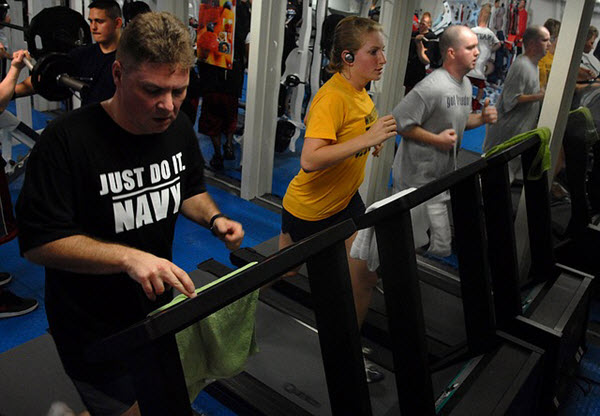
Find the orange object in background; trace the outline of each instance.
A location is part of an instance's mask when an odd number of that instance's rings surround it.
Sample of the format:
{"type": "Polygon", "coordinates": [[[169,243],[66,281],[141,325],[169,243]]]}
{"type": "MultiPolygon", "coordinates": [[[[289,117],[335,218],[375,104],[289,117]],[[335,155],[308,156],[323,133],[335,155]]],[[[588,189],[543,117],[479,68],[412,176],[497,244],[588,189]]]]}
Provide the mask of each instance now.
{"type": "Polygon", "coordinates": [[[233,45],[235,21],[235,10],[236,0],[202,0],[199,10],[197,38],[197,54],[199,61],[227,69],[232,68],[234,50],[233,45]]]}

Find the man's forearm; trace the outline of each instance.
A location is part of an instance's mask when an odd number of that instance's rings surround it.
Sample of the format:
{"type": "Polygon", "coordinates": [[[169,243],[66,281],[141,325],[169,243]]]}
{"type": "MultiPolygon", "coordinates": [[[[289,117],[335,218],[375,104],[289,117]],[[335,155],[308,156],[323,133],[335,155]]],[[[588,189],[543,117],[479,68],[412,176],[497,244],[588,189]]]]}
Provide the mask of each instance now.
{"type": "Polygon", "coordinates": [[[109,274],[125,272],[128,257],[138,250],[118,244],[104,242],[82,235],[74,235],[47,243],[41,246],[29,250],[23,255],[30,261],[48,267],[77,273],[96,274],[109,274]]]}
{"type": "Polygon", "coordinates": [[[23,81],[15,86],[14,92],[14,96],[18,98],[19,97],[34,95],[35,91],[31,81],[31,77],[28,77],[23,81]]]}
{"type": "Polygon", "coordinates": [[[526,103],[539,101],[543,100],[544,96],[544,94],[540,92],[541,93],[535,94],[522,94],[517,98],[517,102],[520,103],[526,103]]]}
{"type": "Polygon", "coordinates": [[[0,112],[3,112],[5,110],[13,96],[17,82],[20,71],[17,69],[11,66],[6,76],[0,84],[0,112]]]}
{"type": "Polygon", "coordinates": [[[137,249],[118,244],[104,242],[82,235],[75,235],[51,242],[27,251],[24,257],[33,262],[48,267],[76,273],[102,275],[106,274],[125,273],[140,285],[148,298],[153,301],[170,286],[191,297],[195,296],[194,285],[187,273],[168,260],[137,249]]]}
{"type": "Polygon", "coordinates": [[[481,126],[484,122],[483,118],[481,113],[470,113],[468,119],[465,129],[468,130],[481,126]]]}
{"type": "Polygon", "coordinates": [[[430,63],[429,57],[426,54],[426,50],[427,50],[422,43],[423,42],[417,42],[417,55],[420,61],[425,65],[429,65],[430,63]]]}
{"type": "Polygon", "coordinates": [[[399,132],[399,133],[403,138],[407,138],[411,140],[418,141],[429,144],[433,144],[437,143],[437,135],[426,130],[420,126],[415,126],[410,129],[405,131],[399,132]]]}
{"type": "Polygon", "coordinates": [[[218,207],[207,192],[203,192],[183,201],[181,208],[181,213],[187,218],[204,227],[208,227],[212,217],[220,212],[218,207]]]}
{"type": "Polygon", "coordinates": [[[207,192],[186,199],[182,204],[181,209],[182,214],[191,220],[205,227],[210,227],[214,235],[224,242],[226,247],[230,250],[235,250],[239,248],[243,240],[244,234],[243,228],[241,224],[233,220],[220,216],[216,218],[212,225],[211,220],[215,215],[220,214],[220,210],[207,192]]]}

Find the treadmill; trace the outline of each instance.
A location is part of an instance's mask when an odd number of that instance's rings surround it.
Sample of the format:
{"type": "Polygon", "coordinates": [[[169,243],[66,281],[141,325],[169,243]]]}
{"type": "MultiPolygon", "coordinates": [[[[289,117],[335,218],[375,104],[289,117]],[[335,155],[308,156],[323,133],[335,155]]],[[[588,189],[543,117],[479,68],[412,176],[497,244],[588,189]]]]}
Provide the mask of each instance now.
{"type": "MultiPolygon", "coordinates": [[[[548,192],[545,175],[535,181],[525,180],[529,213],[533,219],[530,223],[530,229],[534,266],[532,274],[535,281],[541,283],[531,291],[523,307],[518,279],[512,209],[506,162],[522,154],[526,173],[539,147],[539,138],[534,138],[499,154],[488,161],[481,175],[484,189],[488,238],[482,237],[474,226],[479,215],[476,205],[481,205],[481,195],[472,201],[472,208],[458,201],[468,201],[469,195],[459,194],[452,199],[455,213],[471,212],[465,218],[455,217],[461,271],[468,276],[465,284],[468,309],[464,316],[469,328],[468,349],[477,352],[496,329],[495,315],[498,327],[549,351],[551,365],[546,368],[543,404],[544,412],[554,412],[565,395],[566,382],[573,373],[585,348],[585,337],[591,280],[591,276],[554,264],[551,247],[548,192]],[[493,313],[486,317],[484,312],[491,293],[483,286],[489,279],[486,243],[490,243],[490,264],[494,294],[493,313]],[[465,229],[469,229],[475,233],[465,238],[465,229]],[[470,244],[472,249],[466,251],[459,249],[470,244]],[[487,274],[488,278],[478,279],[487,274]]],[[[460,351],[430,368],[436,370],[464,355],[465,351],[460,351]]],[[[372,213],[364,216],[358,224],[359,228],[366,227],[369,216],[377,215],[372,213]]],[[[389,239],[392,243],[382,245],[390,248],[401,231],[397,230],[389,239]]],[[[421,297],[423,285],[421,280],[420,287],[421,297]]],[[[388,224],[387,229],[393,229],[392,225],[388,224]]],[[[411,207],[419,205],[411,202],[411,207]]],[[[396,270],[402,268],[398,263],[396,270]]],[[[395,247],[400,250],[406,247],[395,247]]]]}
{"type": "MultiPolygon", "coordinates": [[[[317,331],[312,324],[260,301],[257,310],[257,333],[260,352],[249,359],[245,371],[232,379],[218,380],[206,387],[206,392],[240,415],[331,415],[324,373],[318,352],[317,331]]],[[[506,345],[499,346],[491,353],[474,357],[447,367],[431,376],[432,395],[429,404],[443,414],[491,414],[496,411],[500,414],[513,413],[516,408],[521,409],[519,414],[535,414],[534,408],[540,379],[543,351],[508,336],[506,345]],[[461,406],[469,410],[455,413],[461,406]],[[518,396],[508,398],[513,392],[518,392],[518,396]]],[[[401,414],[395,375],[383,367],[386,378],[381,382],[369,385],[372,415],[397,415],[401,414]]],[[[203,268],[215,269],[215,264],[200,264],[201,270],[193,272],[194,278],[210,279],[210,275],[203,268]]],[[[402,389],[413,381],[403,378],[402,389]]],[[[363,414],[355,412],[347,414],[363,414]]]]}
{"type": "MultiPolygon", "coordinates": [[[[101,341],[88,350],[88,357],[98,360],[125,357],[134,376],[140,409],[144,415],[189,415],[191,411],[174,334],[184,328],[246,294],[260,287],[307,260],[314,305],[316,328],[311,328],[307,323],[262,304],[258,307],[258,341],[262,352],[250,359],[247,371],[231,379],[213,382],[207,389],[227,405],[245,415],[260,414],[271,415],[322,414],[345,415],[397,415],[401,408],[403,414],[437,414],[535,414],[541,376],[543,351],[508,335],[498,334],[496,342],[480,354],[437,373],[435,383],[425,374],[418,375],[419,380],[388,376],[387,382],[367,387],[343,241],[355,231],[354,223],[348,220],[289,247],[240,273],[209,288],[193,299],[188,299],[125,330],[101,341]],[[426,378],[440,391],[428,398],[425,412],[409,412],[416,399],[402,395],[406,388],[426,378]]],[[[211,279],[206,271],[191,272],[194,279],[211,279]]],[[[390,316],[422,329],[422,325],[409,323],[393,311],[390,316]]]]}
{"type": "Polygon", "coordinates": [[[554,413],[567,394],[567,383],[573,376],[586,349],[586,334],[594,276],[557,263],[554,257],[548,181],[546,172],[541,173],[537,179],[529,179],[528,174],[541,144],[537,136],[488,158],[488,165],[481,175],[489,245],[489,260],[494,294],[495,316],[498,327],[545,350],[547,357],[542,395],[543,414],[554,413]],[[532,291],[523,305],[521,299],[516,242],[513,221],[513,212],[507,162],[521,154],[524,177],[529,243],[530,241],[532,291]]]}
{"type": "MultiPolygon", "coordinates": [[[[464,351],[466,336],[460,291],[453,287],[447,290],[428,284],[425,280],[421,280],[421,294],[425,306],[424,310],[427,327],[427,333],[430,357],[433,361],[437,361],[457,351],[464,351]]],[[[385,360],[382,356],[384,352],[378,350],[377,346],[381,345],[389,349],[391,345],[387,324],[387,316],[383,291],[379,286],[373,292],[372,300],[362,330],[364,337],[363,343],[376,353],[369,359],[383,366],[385,360]]],[[[300,307],[311,309],[312,302],[306,267],[302,266],[297,275],[276,281],[272,286],[273,292],[286,296],[295,302],[300,307]]],[[[263,260],[278,251],[278,236],[252,247],[241,248],[230,254],[231,261],[235,266],[240,267],[250,262],[263,260]]],[[[276,294],[264,294],[273,298],[273,302],[278,302],[276,294]]]]}
{"type": "MultiPolygon", "coordinates": [[[[459,271],[445,263],[421,255],[417,252],[421,293],[423,301],[430,359],[434,362],[441,361],[466,352],[467,340],[460,281],[459,271]]],[[[379,344],[390,349],[391,343],[387,328],[387,318],[383,290],[378,286],[374,292],[368,313],[362,328],[364,345],[376,352],[368,358],[381,365],[386,365],[385,350],[377,351],[379,344]]],[[[311,308],[311,300],[306,268],[302,266],[297,276],[279,280],[272,285],[274,289],[306,307],[311,308]]],[[[268,240],[253,247],[240,248],[231,255],[231,262],[239,268],[251,261],[259,261],[278,251],[278,235],[268,240]]],[[[466,167],[473,164],[475,169],[481,168],[482,158],[475,153],[463,149],[459,154],[459,164],[466,167]]]]}
{"type": "MultiPolygon", "coordinates": [[[[464,294],[460,286],[463,273],[468,273],[468,269],[462,270],[464,260],[458,262],[462,265],[458,271],[459,277],[452,274],[450,270],[445,270],[423,262],[423,256],[416,256],[419,267],[420,291],[423,303],[429,358],[431,362],[443,366],[447,362],[468,353],[468,323],[472,314],[464,313],[463,304],[478,304],[477,295],[471,300],[463,299],[464,294]],[[448,278],[439,278],[444,273],[448,278]]],[[[375,290],[362,330],[365,337],[364,344],[376,352],[368,358],[380,365],[388,364],[381,357],[386,355],[384,349],[391,350],[391,341],[388,330],[387,313],[385,307],[385,297],[382,290],[375,290]],[[384,346],[382,351],[378,346],[384,346]]],[[[274,289],[288,296],[303,306],[311,308],[310,290],[305,268],[301,268],[297,276],[280,280],[273,285],[274,289]]],[[[234,265],[240,267],[252,261],[259,261],[277,251],[278,238],[276,237],[251,248],[243,248],[232,253],[231,260],[234,265]]],[[[434,190],[425,191],[432,196],[449,188],[451,183],[455,183],[482,170],[486,163],[483,159],[479,158],[472,163],[460,168],[443,181],[434,181],[434,190]]],[[[459,220],[459,209],[453,209],[454,224],[459,220]]],[[[359,220],[358,228],[367,228],[367,224],[359,220]]],[[[476,247],[477,252],[481,251],[481,247],[476,247]]],[[[476,338],[475,334],[470,338],[476,338]]]]}
{"type": "MultiPolygon", "coordinates": [[[[302,262],[307,262],[312,271],[311,284],[315,297],[315,313],[320,331],[318,335],[331,411],[335,414],[370,414],[371,410],[351,292],[344,242],[355,230],[354,224],[349,220],[297,244],[266,260],[208,288],[192,299],[188,299],[143,320],[90,346],[86,352],[88,359],[97,362],[115,359],[124,359],[132,373],[141,413],[145,415],[191,415],[191,408],[175,337],[176,333],[238,299],[256,290],[302,262]],[[345,346],[338,349],[338,343],[345,346]]],[[[295,414],[286,412],[278,414],[295,414]]]]}

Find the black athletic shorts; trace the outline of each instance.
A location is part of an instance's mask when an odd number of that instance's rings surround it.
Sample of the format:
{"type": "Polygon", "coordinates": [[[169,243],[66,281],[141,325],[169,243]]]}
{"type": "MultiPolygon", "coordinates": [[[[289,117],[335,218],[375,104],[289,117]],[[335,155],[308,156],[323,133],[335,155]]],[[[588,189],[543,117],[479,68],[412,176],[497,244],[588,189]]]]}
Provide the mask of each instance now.
{"type": "Polygon", "coordinates": [[[341,211],[325,219],[316,221],[308,221],[300,219],[294,216],[285,209],[282,212],[282,233],[289,233],[293,241],[296,242],[336,224],[350,218],[355,220],[365,213],[365,206],[358,192],[357,191],[346,207],[341,211]]]}

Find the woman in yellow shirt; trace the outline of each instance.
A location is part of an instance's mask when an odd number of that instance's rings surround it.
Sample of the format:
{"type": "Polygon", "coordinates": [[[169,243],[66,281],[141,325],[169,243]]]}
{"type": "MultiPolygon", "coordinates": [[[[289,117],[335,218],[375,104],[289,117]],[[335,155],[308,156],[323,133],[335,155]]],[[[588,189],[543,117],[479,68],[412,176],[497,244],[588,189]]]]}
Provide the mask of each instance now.
{"type": "MultiPolygon", "coordinates": [[[[329,69],[335,75],[319,89],[314,98],[307,116],[305,138],[301,156],[301,170],[289,185],[283,200],[282,229],[278,245],[282,248],[348,218],[356,218],[364,213],[365,208],[358,191],[364,177],[366,162],[370,148],[374,147],[373,156],[377,155],[384,141],[396,136],[396,122],[390,114],[379,118],[376,109],[364,87],[371,81],[380,79],[386,59],[384,52],[384,39],[381,26],[373,20],[352,15],[340,21],[335,30],[329,69]]],[[[374,272],[369,272],[364,261],[349,258],[349,263],[358,322],[360,326],[366,315],[377,276],[374,272]]],[[[354,235],[345,242],[348,253],[354,239],[354,235]]]]}

